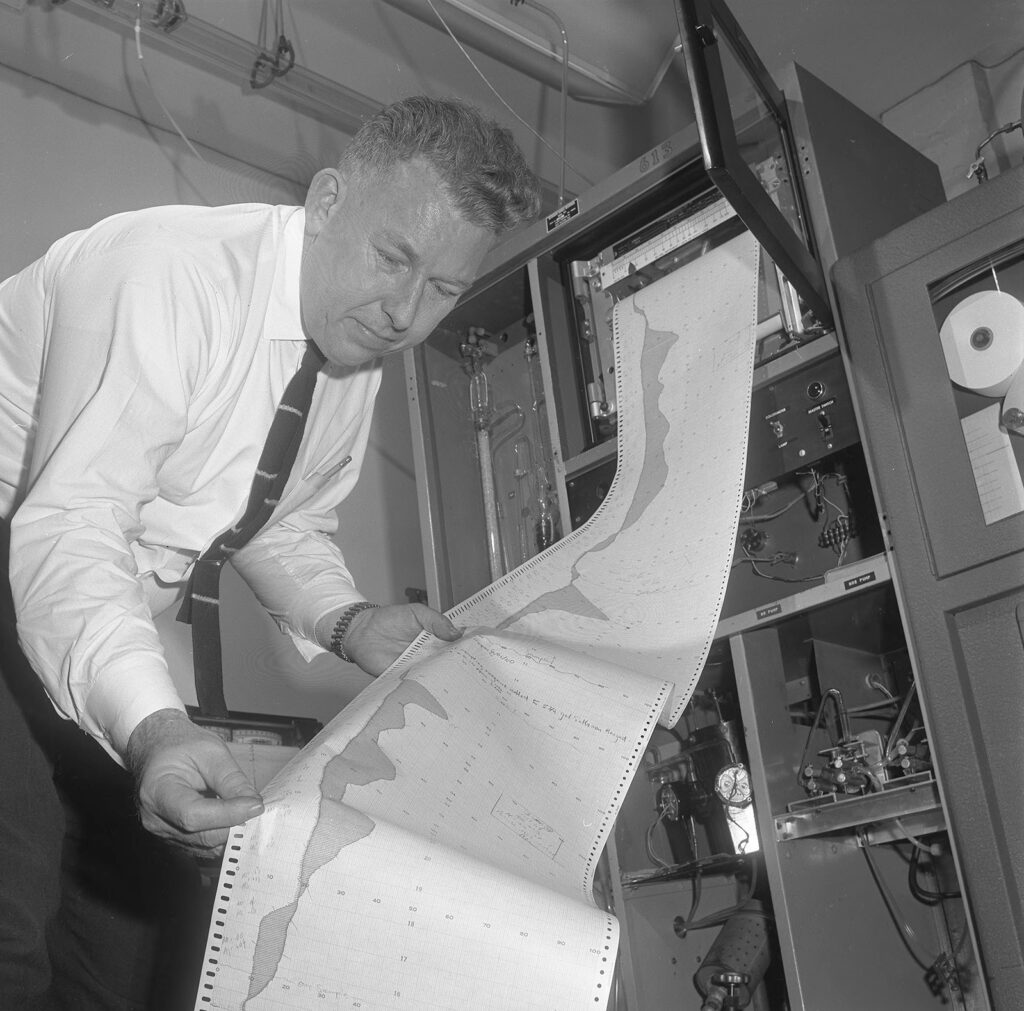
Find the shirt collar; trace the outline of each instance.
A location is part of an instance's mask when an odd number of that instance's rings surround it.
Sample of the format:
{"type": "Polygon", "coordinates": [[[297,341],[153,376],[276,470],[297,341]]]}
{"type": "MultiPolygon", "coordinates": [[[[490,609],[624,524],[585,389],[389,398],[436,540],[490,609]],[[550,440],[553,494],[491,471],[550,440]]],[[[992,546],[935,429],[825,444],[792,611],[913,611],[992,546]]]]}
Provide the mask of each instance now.
{"type": "Polygon", "coordinates": [[[288,216],[284,222],[282,238],[277,248],[277,260],[268,300],[263,333],[264,339],[302,341],[306,340],[301,323],[299,283],[304,234],[305,211],[303,207],[287,208],[288,216]]]}

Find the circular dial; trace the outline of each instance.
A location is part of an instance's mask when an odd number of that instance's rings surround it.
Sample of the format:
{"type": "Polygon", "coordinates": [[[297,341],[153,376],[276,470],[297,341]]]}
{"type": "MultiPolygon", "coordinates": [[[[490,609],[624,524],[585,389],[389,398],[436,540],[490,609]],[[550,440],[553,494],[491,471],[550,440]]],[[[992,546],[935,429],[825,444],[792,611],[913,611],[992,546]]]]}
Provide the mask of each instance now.
{"type": "Polygon", "coordinates": [[[752,798],[749,775],[743,764],[735,763],[723,767],[718,773],[715,780],[715,792],[722,802],[733,807],[742,807],[750,803],[752,798]]]}

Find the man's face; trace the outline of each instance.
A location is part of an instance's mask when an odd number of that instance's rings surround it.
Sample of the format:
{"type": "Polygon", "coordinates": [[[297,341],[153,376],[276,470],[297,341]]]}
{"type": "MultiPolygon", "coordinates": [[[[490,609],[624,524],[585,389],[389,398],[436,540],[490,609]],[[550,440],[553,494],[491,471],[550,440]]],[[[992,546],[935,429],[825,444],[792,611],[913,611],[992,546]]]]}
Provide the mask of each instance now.
{"type": "Polygon", "coordinates": [[[492,231],[467,222],[445,197],[433,168],[419,159],[397,165],[382,182],[345,177],[333,169],[323,170],[314,178],[306,204],[306,225],[300,282],[301,314],[306,333],[334,365],[356,366],[423,342],[474,280],[482,259],[496,240],[492,231]]]}

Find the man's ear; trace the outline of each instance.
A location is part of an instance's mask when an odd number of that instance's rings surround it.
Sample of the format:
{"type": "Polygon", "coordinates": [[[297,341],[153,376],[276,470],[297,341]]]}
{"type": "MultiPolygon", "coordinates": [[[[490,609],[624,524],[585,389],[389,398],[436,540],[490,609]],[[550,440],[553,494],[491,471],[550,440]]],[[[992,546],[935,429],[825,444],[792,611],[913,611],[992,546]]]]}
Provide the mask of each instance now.
{"type": "Polygon", "coordinates": [[[346,179],[337,168],[326,168],[317,172],[310,184],[305,202],[306,220],[305,228],[307,235],[314,235],[319,232],[332,212],[343,200],[347,187],[346,179]]]}

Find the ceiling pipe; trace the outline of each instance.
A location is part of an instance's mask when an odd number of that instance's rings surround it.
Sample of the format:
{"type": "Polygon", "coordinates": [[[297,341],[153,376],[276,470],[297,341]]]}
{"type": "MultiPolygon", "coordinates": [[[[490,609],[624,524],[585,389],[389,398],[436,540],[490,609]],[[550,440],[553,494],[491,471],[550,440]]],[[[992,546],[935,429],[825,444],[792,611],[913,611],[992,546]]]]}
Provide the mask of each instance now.
{"type": "MultiPolygon", "coordinates": [[[[151,47],[174,55],[241,85],[246,92],[256,94],[251,85],[254,65],[262,53],[259,45],[223,31],[212,24],[188,15],[173,19],[167,24],[165,0],[104,0],[101,4],[93,0],[60,0],[54,10],[71,10],[92,20],[121,27],[127,37],[134,33],[136,20],[140,21],[141,33],[151,47]]],[[[258,94],[351,135],[355,133],[364,120],[382,108],[382,103],[295,64],[286,74],[275,76],[258,94]]],[[[175,7],[184,10],[184,5],[178,0],[175,7]]]]}
{"type": "MultiPolygon", "coordinates": [[[[562,71],[560,53],[545,40],[536,39],[526,32],[484,9],[460,0],[446,0],[445,19],[460,41],[531,78],[555,88],[560,87],[562,71]]],[[[645,103],[652,96],[635,94],[627,89],[625,85],[585,64],[569,64],[568,71],[568,96],[577,101],[594,104],[634,106],[645,103]]],[[[390,5],[436,29],[439,25],[429,6],[420,0],[384,0],[390,5]]]]}
{"type": "Polygon", "coordinates": [[[570,59],[568,35],[564,22],[549,8],[533,0],[512,0],[512,6],[520,4],[532,7],[549,17],[558,28],[562,39],[561,80],[561,120],[560,177],[558,197],[558,206],[564,204],[567,146],[567,117],[568,75],[570,59]]]}

